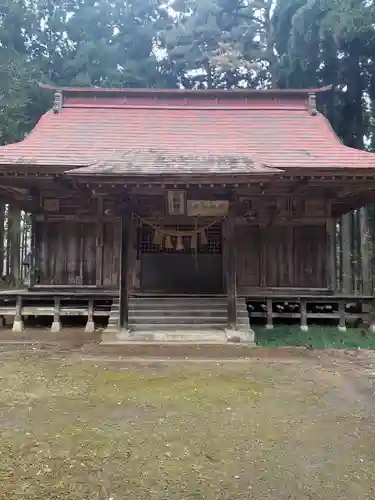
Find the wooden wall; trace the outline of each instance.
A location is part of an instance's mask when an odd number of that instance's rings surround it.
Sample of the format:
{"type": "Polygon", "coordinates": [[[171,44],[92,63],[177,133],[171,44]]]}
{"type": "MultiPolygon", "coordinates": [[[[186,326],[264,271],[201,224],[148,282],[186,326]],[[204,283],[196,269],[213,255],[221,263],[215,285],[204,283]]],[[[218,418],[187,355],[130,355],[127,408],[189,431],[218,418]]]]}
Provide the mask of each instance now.
{"type": "MultiPolygon", "coordinates": [[[[329,281],[327,275],[327,264],[328,254],[325,224],[272,226],[265,228],[253,225],[236,225],[236,244],[237,284],[239,293],[244,294],[249,290],[266,287],[327,288],[329,281]]],[[[94,222],[78,222],[73,220],[61,221],[48,220],[37,222],[36,234],[39,241],[36,246],[39,250],[39,259],[36,258],[36,265],[40,270],[40,284],[49,285],[101,285],[107,287],[115,287],[119,286],[120,240],[120,226],[117,220],[105,221],[103,233],[103,253],[97,250],[98,223],[94,222]],[[99,258],[102,258],[102,278],[98,282],[99,258]]],[[[136,260],[136,232],[131,232],[134,248],[129,257],[129,285],[139,288],[136,260]]]]}
{"type": "Polygon", "coordinates": [[[266,228],[261,228],[254,226],[238,226],[236,230],[237,238],[237,281],[239,293],[244,293],[251,288],[268,287],[326,288],[328,283],[327,270],[327,260],[328,256],[326,236],[326,229],[323,223],[319,225],[293,226],[273,226],[266,228]]]}
{"type": "MultiPolygon", "coordinates": [[[[36,265],[40,270],[40,284],[47,285],[95,285],[97,280],[97,224],[93,222],[59,221],[50,220],[48,221],[38,221],[36,231],[39,239],[36,243],[36,247],[39,248],[39,257],[35,256],[36,260],[36,265]]],[[[118,286],[118,280],[120,233],[118,221],[104,223],[103,250],[103,286],[118,286]]]]}

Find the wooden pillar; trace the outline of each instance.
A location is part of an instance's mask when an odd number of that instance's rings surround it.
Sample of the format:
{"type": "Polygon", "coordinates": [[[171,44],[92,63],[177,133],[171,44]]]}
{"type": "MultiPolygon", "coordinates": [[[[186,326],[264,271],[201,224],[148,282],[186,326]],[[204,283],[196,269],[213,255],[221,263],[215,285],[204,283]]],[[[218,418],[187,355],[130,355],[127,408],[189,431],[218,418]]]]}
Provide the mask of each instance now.
{"type": "Polygon", "coordinates": [[[22,297],[21,295],[17,295],[16,300],[16,307],[14,320],[12,328],[12,331],[16,333],[20,333],[24,330],[24,325],[22,319],[22,297]]]}
{"type": "Polygon", "coordinates": [[[137,288],[137,260],[138,230],[137,225],[138,221],[135,217],[131,216],[129,223],[130,223],[128,237],[128,260],[127,265],[128,273],[127,280],[128,288],[129,292],[137,288]]]}
{"type": "Polygon", "coordinates": [[[370,231],[368,223],[366,207],[359,210],[360,248],[361,278],[362,284],[362,294],[367,295],[371,295],[372,293],[371,279],[370,264],[370,250],[369,246],[370,240],[370,231]]]}
{"type": "Polygon", "coordinates": [[[235,229],[236,216],[233,203],[231,203],[229,207],[228,216],[226,220],[225,234],[226,252],[225,251],[226,260],[225,264],[226,276],[227,305],[228,323],[228,328],[235,330],[237,326],[236,295],[236,252],[235,229]]]}
{"type": "Polygon", "coordinates": [[[42,224],[36,220],[36,216],[32,214],[31,221],[31,254],[30,271],[29,286],[32,287],[40,282],[41,264],[42,237],[42,224]]]}
{"type": "Polygon", "coordinates": [[[120,284],[119,319],[119,331],[126,333],[128,329],[128,310],[129,306],[128,293],[128,254],[129,246],[128,242],[129,238],[130,221],[131,217],[127,214],[121,214],[121,228],[120,261],[120,284]]]}
{"type": "Polygon", "coordinates": [[[307,316],[307,308],[306,299],[301,299],[300,302],[300,329],[303,331],[308,331],[307,316]]]}
{"type": "Polygon", "coordinates": [[[95,332],[94,313],[94,299],[89,299],[88,306],[88,317],[87,322],[85,328],[85,333],[91,333],[95,332]]]}
{"type": "Polygon", "coordinates": [[[19,286],[20,276],[20,218],[21,214],[19,208],[13,205],[9,206],[8,219],[8,236],[10,244],[10,272],[12,277],[12,281],[14,286],[19,286]]]}
{"type": "Polygon", "coordinates": [[[341,332],[345,332],[346,330],[346,325],[345,302],[342,300],[340,300],[338,304],[339,314],[339,319],[338,330],[341,332]]]}
{"type": "Polygon", "coordinates": [[[352,217],[351,213],[342,216],[341,221],[341,289],[342,293],[348,294],[352,293],[352,270],[351,247],[352,217]]]}
{"type": "Polygon", "coordinates": [[[5,206],[4,204],[0,204],[0,276],[3,276],[4,272],[4,262],[5,252],[4,245],[5,227],[4,223],[5,215],[5,206]]]}
{"type": "Polygon", "coordinates": [[[54,302],[54,310],[53,321],[51,327],[51,332],[53,333],[57,333],[61,331],[61,327],[60,314],[61,304],[60,297],[55,297],[54,302]]]}
{"type": "Polygon", "coordinates": [[[259,227],[260,241],[260,246],[259,259],[260,263],[259,278],[259,283],[261,288],[266,287],[266,281],[267,271],[266,267],[267,261],[267,229],[264,227],[259,227]]]}
{"type": "Polygon", "coordinates": [[[104,201],[102,196],[97,199],[97,221],[96,248],[96,286],[103,286],[103,274],[104,252],[104,201]]]}
{"type": "Polygon", "coordinates": [[[337,265],[336,256],[336,220],[333,218],[329,218],[326,222],[327,249],[327,286],[332,292],[336,292],[337,288],[337,273],[336,269],[337,265]]]}
{"type": "Polygon", "coordinates": [[[271,330],[269,329],[273,329],[274,325],[273,324],[273,303],[272,298],[268,298],[266,304],[267,304],[266,307],[267,310],[266,315],[266,329],[271,330]]]}

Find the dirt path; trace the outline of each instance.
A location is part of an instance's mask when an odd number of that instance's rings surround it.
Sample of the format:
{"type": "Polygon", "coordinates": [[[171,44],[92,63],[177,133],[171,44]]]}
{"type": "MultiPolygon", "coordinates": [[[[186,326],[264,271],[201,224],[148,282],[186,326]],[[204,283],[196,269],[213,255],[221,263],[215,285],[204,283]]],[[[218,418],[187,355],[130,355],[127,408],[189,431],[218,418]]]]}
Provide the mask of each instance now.
{"type": "Polygon", "coordinates": [[[375,395],[372,387],[375,379],[375,356],[366,352],[310,351],[302,355],[259,356],[243,361],[183,360],[120,359],[101,356],[95,358],[79,354],[46,349],[29,352],[7,352],[2,354],[0,368],[0,448],[5,451],[0,455],[0,499],[65,499],[162,500],[177,499],[239,500],[245,499],[284,500],[369,500],[375,498],[375,395]]]}

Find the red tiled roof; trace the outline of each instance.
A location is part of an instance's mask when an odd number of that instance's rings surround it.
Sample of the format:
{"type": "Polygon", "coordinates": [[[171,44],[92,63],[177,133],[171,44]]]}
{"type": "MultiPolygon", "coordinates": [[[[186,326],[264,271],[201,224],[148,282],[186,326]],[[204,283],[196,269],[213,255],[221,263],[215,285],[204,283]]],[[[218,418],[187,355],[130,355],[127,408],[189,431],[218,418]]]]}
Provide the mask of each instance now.
{"type": "MultiPolygon", "coordinates": [[[[202,98],[187,97],[183,93],[172,99],[153,97],[136,94],[134,98],[108,96],[108,101],[101,95],[90,97],[71,94],[64,102],[62,110],[58,113],[49,112],[43,116],[28,137],[21,142],[0,148],[0,165],[64,166],[73,168],[94,165],[110,166],[111,159],[116,158],[115,164],[121,156],[135,152],[158,151],[164,156],[207,158],[222,157],[221,164],[228,158],[239,157],[243,163],[263,163],[266,168],[273,167],[281,169],[297,168],[330,169],[375,168],[375,154],[349,148],[342,145],[323,116],[310,114],[307,104],[308,90],[302,96],[254,94],[254,98],[228,92],[219,97],[196,93],[202,98]]],[[[138,173],[162,173],[163,169],[157,169],[152,161],[149,169],[140,168],[138,173]]],[[[168,173],[175,167],[175,173],[180,173],[171,161],[168,166],[168,173]]],[[[212,163],[211,173],[220,168],[212,163]]],[[[248,171],[242,169],[240,173],[251,173],[251,167],[248,171]]]]}

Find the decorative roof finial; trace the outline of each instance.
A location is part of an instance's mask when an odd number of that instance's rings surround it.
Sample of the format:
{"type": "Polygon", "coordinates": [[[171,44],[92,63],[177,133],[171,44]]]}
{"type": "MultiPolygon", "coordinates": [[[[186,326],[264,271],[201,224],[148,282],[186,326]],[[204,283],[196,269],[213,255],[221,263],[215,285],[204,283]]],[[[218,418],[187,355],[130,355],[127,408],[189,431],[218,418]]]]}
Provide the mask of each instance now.
{"type": "Polygon", "coordinates": [[[311,93],[308,97],[308,103],[309,113],[313,116],[315,116],[317,113],[316,101],[316,97],[315,93],[311,93]]]}
{"type": "Polygon", "coordinates": [[[58,90],[59,91],[56,91],[54,95],[53,108],[53,112],[56,113],[60,113],[62,109],[63,101],[63,97],[62,92],[58,90]]]}

